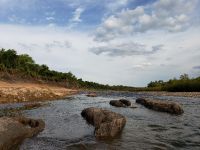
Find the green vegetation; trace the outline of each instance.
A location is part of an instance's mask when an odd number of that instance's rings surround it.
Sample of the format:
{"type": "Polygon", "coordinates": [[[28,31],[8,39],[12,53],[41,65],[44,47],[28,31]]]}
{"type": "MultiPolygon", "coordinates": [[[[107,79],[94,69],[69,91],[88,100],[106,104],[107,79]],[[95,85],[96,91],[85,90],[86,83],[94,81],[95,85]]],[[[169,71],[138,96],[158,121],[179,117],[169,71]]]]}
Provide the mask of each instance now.
{"type": "Polygon", "coordinates": [[[73,88],[95,89],[116,90],[126,90],[129,88],[133,89],[133,87],[117,86],[112,86],[100,84],[94,82],[84,81],[81,79],[77,79],[71,72],[65,73],[60,72],[52,70],[51,70],[47,67],[49,66],[36,64],[34,60],[28,55],[26,54],[18,55],[15,50],[11,49],[7,50],[3,49],[0,49],[0,71],[3,72],[7,72],[7,73],[16,75],[20,73],[20,76],[24,79],[29,79],[31,78],[35,80],[40,80],[44,81],[51,82],[63,83],[66,87],[73,88]]]}
{"type": "Polygon", "coordinates": [[[174,92],[195,92],[200,91],[200,77],[196,78],[192,78],[191,80],[187,74],[182,74],[184,75],[181,75],[179,79],[173,78],[175,79],[170,79],[169,81],[165,82],[161,80],[152,82],[151,81],[148,85],[148,89],[151,90],[167,91],[174,92]]]}
{"type": "Polygon", "coordinates": [[[162,81],[162,80],[151,82],[150,82],[146,88],[139,88],[117,85],[119,86],[113,86],[105,85],[93,82],[85,81],[81,79],[77,79],[77,77],[70,72],[66,73],[58,72],[59,71],[50,70],[47,65],[42,65],[36,64],[34,60],[28,55],[26,54],[18,55],[15,50],[9,49],[10,50],[0,49],[0,72],[7,72],[10,74],[14,74],[20,73],[20,76],[24,79],[29,79],[31,78],[35,80],[40,80],[44,81],[51,82],[61,83],[67,87],[72,88],[94,89],[95,90],[108,90],[129,91],[175,91],[179,92],[184,91],[200,91],[200,77],[194,79],[190,79],[188,75],[186,74],[180,76],[180,79],[172,79],[166,82],[162,81]]]}
{"type": "Polygon", "coordinates": [[[77,82],[77,78],[71,73],[70,72],[66,73],[59,72],[51,70],[46,65],[42,65],[36,64],[32,58],[28,55],[27,54],[17,55],[16,51],[8,49],[10,50],[1,49],[0,52],[0,71],[6,71],[10,73],[19,72],[24,73],[23,75],[25,76],[22,76],[26,78],[31,77],[37,79],[46,80],[46,81],[65,82],[69,85],[76,86],[78,86],[74,84],[77,82]]]}

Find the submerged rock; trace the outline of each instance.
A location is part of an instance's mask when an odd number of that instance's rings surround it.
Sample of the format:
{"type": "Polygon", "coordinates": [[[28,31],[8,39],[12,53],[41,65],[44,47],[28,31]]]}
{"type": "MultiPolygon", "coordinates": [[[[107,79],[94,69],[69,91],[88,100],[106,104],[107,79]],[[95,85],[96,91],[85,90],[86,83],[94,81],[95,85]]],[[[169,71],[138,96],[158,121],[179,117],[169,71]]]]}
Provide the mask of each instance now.
{"type": "Polygon", "coordinates": [[[110,105],[118,107],[126,107],[131,105],[131,102],[125,99],[121,99],[119,100],[112,100],[110,101],[110,105]]]}
{"type": "Polygon", "coordinates": [[[132,105],[132,106],[129,107],[132,108],[134,109],[139,107],[135,106],[137,105],[132,105]]]}
{"type": "Polygon", "coordinates": [[[98,108],[94,108],[93,107],[85,109],[84,109],[81,114],[87,121],[88,123],[92,124],[95,128],[95,129],[94,133],[97,138],[107,138],[111,137],[111,138],[115,136],[121,132],[126,123],[126,121],[125,117],[120,114],[106,110],[98,108]]]}
{"type": "Polygon", "coordinates": [[[0,120],[0,150],[13,150],[18,148],[25,138],[29,138],[36,135],[40,132],[44,130],[45,125],[44,121],[40,120],[37,120],[23,117],[17,118],[1,117],[0,120]]]}
{"type": "Polygon", "coordinates": [[[85,96],[92,97],[97,97],[97,94],[95,93],[89,93],[85,96]]]}
{"type": "Polygon", "coordinates": [[[41,107],[47,105],[46,103],[37,103],[33,102],[35,103],[30,103],[24,104],[24,105],[20,107],[6,108],[0,109],[0,117],[5,117],[3,116],[10,117],[22,116],[22,111],[27,110],[35,109],[39,107],[41,107]]]}
{"type": "Polygon", "coordinates": [[[44,105],[45,104],[39,103],[27,103],[29,104],[24,104],[23,108],[24,106],[24,109],[32,109],[40,107],[44,105]]]}
{"type": "Polygon", "coordinates": [[[178,115],[183,113],[184,112],[181,106],[182,105],[177,104],[179,103],[165,101],[155,100],[147,100],[142,98],[138,98],[137,100],[136,98],[136,103],[137,103],[141,104],[150,109],[158,111],[165,112],[173,114],[177,114],[178,115]]]}

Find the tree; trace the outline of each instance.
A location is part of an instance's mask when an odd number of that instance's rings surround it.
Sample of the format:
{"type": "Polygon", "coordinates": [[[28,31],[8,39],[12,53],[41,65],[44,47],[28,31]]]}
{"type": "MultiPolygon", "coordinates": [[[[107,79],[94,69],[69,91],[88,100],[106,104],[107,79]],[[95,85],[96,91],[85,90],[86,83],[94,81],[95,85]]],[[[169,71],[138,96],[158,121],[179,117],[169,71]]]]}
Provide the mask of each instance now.
{"type": "Polygon", "coordinates": [[[18,55],[17,61],[17,65],[20,67],[22,67],[26,66],[27,63],[31,63],[34,64],[35,63],[33,59],[32,60],[32,56],[31,58],[30,56],[26,54],[21,54],[23,55],[18,55]]]}
{"type": "Polygon", "coordinates": [[[0,62],[2,65],[3,63],[5,67],[8,68],[14,68],[12,69],[16,68],[17,54],[15,50],[10,49],[6,51],[4,50],[6,49],[1,49],[0,54],[0,62]]]}
{"type": "Polygon", "coordinates": [[[146,86],[149,87],[157,87],[165,85],[164,84],[163,80],[159,80],[157,81],[152,82],[152,81],[146,86]]]}
{"type": "Polygon", "coordinates": [[[187,74],[182,74],[184,75],[180,75],[180,80],[189,80],[189,75],[187,74]]]}

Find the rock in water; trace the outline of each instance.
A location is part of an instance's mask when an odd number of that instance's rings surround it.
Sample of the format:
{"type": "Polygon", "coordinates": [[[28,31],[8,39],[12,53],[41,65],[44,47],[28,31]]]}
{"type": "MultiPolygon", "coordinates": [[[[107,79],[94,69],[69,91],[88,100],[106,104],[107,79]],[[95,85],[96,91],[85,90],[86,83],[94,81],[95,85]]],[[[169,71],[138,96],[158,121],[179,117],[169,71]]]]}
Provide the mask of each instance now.
{"type": "Polygon", "coordinates": [[[123,103],[118,100],[111,100],[110,103],[110,105],[117,107],[126,107],[123,103]]]}
{"type": "Polygon", "coordinates": [[[17,118],[1,117],[0,120],[0,150],[13,150],[17,149],[20,144],[22,143],[25,138],[29,138],[36,135],[40,132],[44,130],[45,124],[42,120],[36,120],[28,118],[23,117],[17,118]]]}
{"type": "Polygon", "coordinates": [[[141,104],[150,109],[163,112],[168,112],[168,113],[180,115],[181,114],[184,112],[181,106],[178,104],[174,102],[163,101],[157,100],[147,100],[142,98],[138,98],[137,100],[136,98],[136,103],[137,103],[141,104]]]}
{"type": "Polygon", "coordinates": [[[118,107],[126,107],[131,105],[131,102],[127,100],[123,99],[119,99],[121,100],[112,100],[110,101],[110,105],[118,107]]]}
{"type": "Polygon", "coordinates": [[[131,102],[129,100],[123,99],[118,100],[124,104],[124,105],[129,106],[131,105],[131,102]]]}
{"type": "Polygon", "coordinates": [[[95,93],[90,93],[85,96],[92,97],[97,97],[97,94],[95,93]]]}
{"type": "Polygon", "coordinates": [[[98,108],[94,108],[92,107],[90,108],[84,109],[81,114],[87,121],[87,122],[91,124],[95,127],[95,131],[94,132],[96,137],[99,138],[107,138],[111,137],[111,138],[115,136],[121,132],[126,123],[126,121],[125,117],[120,114],[106,110],[98,108]]]}

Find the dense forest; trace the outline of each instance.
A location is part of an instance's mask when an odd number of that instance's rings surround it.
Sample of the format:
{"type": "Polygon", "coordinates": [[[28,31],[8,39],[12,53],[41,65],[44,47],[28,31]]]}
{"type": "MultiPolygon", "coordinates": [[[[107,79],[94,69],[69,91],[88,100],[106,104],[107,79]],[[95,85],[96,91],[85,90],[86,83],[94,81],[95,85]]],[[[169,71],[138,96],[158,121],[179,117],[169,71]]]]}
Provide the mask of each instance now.
{"type": "Polygon", "coordinates": [[[190,79],[187,74],[182,75],[181,74],[180,79],[172,79],[166,82],[162,81],[162,80],[151,82],[149,83],[147,87],[143,88],[138,88],[120,85],[114,86],[105,85],[93,82],[85,81],[81,79],[79,79],[74,75],[70,72],[65,73],[52,70],[50,70],[48,66],[43,64],[44,65],[40,65],[36,63],[35,62],[29,55],[25,54],[23,54],[19,55],[15,50],[11,49],[7,50],[3,49],[0,49],[0,72],[11,74],[13,74],[17,76],[19,76],[24,79],[34,79],[40,81],[52,82],[57,83],[63,83],[66,87],[73,88],[77,88],[105,90],[113,90],[134,91],[188,91],[200,91],[200,77],[194,79],[190,79]]]}

